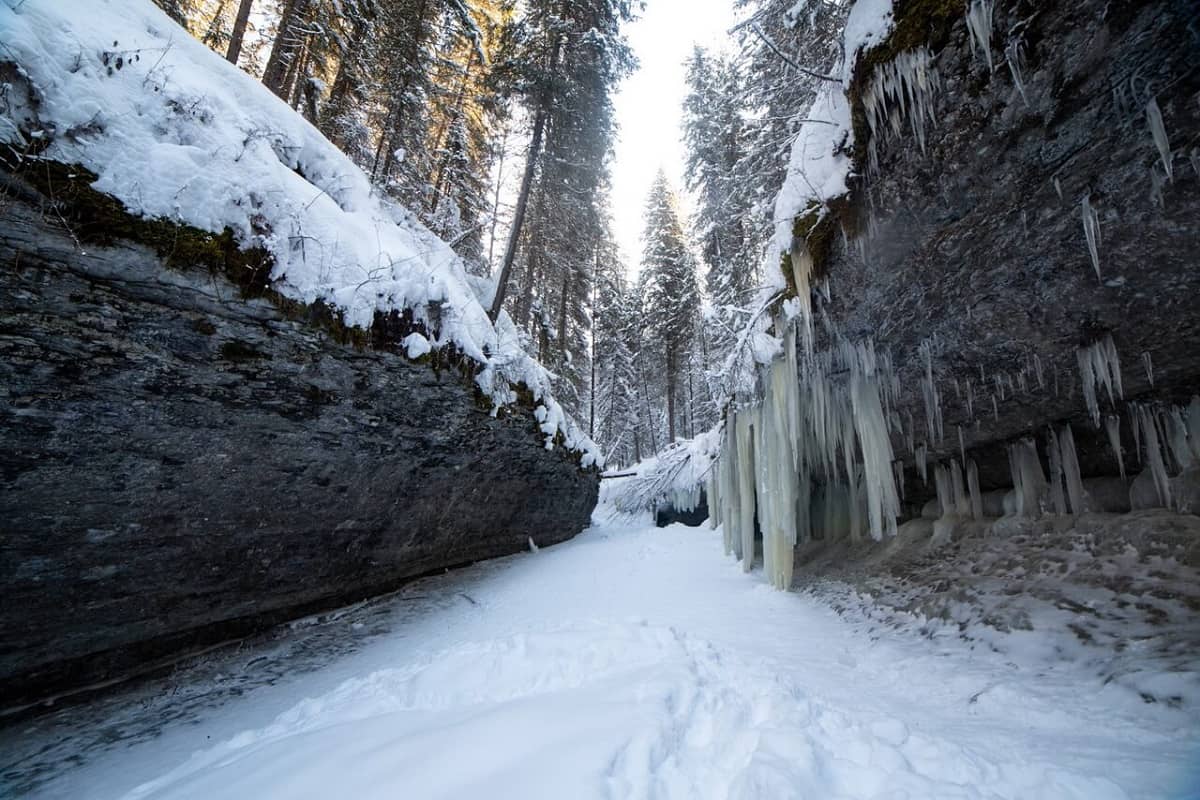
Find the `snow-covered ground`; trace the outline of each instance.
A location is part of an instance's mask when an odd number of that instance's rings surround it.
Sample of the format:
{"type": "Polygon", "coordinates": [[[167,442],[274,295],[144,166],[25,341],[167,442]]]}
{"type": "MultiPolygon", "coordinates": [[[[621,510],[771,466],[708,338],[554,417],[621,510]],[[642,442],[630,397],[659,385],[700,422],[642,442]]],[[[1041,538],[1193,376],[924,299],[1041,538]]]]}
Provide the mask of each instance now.
{"type": "Polygon", "coordinates": [[[817,595],[776,592],[721,554],[720,535],[708,530],[600,518],[594,527],[569,543],[425,580],[392,597],[292,629],[284,645],[226,655],[104,705],[101,718],[81,707],[0,733],[8,791],[16,791],[32,762],[58,762],[35,796],[84,798],[869,798],[1151,798],[1200,796],[1200,723],[1194,712],[1144,703],[1130,690],[1104,683],[1071,664],[1021,664],[955,639],[930,639],[837,616],[817,595]],[[297,661],[289,673],[281,648],[297,661]],[[195,702],[211,691],[220,701],[195,702]]]}

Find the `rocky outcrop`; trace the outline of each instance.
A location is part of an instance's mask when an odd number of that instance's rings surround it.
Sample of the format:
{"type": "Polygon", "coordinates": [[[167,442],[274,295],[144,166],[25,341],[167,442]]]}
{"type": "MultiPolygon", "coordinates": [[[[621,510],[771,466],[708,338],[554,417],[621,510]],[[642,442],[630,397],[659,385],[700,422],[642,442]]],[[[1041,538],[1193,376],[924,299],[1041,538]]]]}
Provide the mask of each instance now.
{"type": "MultiPolygon", "coordinates": [[[[1011,486],[1006,443],[1071,423],[1083,476],[1118,476],[1119,468],[1103,429],[1093,424],[1082,389],[1077,350],[1111,338],[1119,355],[1124,396],[1111,405],[1104,389],[1097,389],[1102,414],[1117,414],[1130,477],[1141,471],[1126,402],[1186,403],[1200,388],[1200,271],[1196,247],[1200,240],[1200,70],[1200,41],[1194,1],[1139,2],[1003,0],[974,3],[992,11],[987,53],[969,34],[962,2],[895,0],[895,29],[884,43],[860,56],[850,93],[856,132],[855,158],[862,173],[843,202],[835,203],[837,235],[811,236],[819,277],[828,277],[832,292],[823,312],[851,339],[870,337],[892,357],[902,385],[898,414],[917,442],[928,440],[929,461],[958,457],[961,447],[978,465],[982,490],[1011,486]],[[867,165],[870,136],[863,100],[875,70],[903,53],[927,49],[937,78],[925,99],[930,103],[923,149],[900,109],[901,136],[876,133],[877,170],[867,165]],[[922,345],[928,348],[944,421],[943,436],[926,431],[922,345]],[[1091,210],[1098,226],[1098,278],[1083,223],[1091,210]],[[1170,154],[1165,157],[1153,134],[1151,100],[1164,123],[1170,154]]],[[[911,517],[933,493],[933,481],[922,482],[905,436],[895,434],[892,448],[904,461],[911,517]]]]}
{"type": "Polygon", "coordinates": [[[492,415],[467,365],[406,359],[390,342],[385,325],[370,335],[340,329],[324,309],[287,306],[267,296],[251,298],[224,274],[178,263],[168,270],[159,251],[125,239],[101,245],[83,239],[67,208],[10,177],[0,208],[0,576],[5,602],[0,614],[0,692],[9,708],[58,690],[111,679],[306,612],[380,593],[418,575],[571,537],[587,524],[597,496],[598,473],[579,467],[579,455],[558,447],[548,451],[529,401],[492,415]]]}

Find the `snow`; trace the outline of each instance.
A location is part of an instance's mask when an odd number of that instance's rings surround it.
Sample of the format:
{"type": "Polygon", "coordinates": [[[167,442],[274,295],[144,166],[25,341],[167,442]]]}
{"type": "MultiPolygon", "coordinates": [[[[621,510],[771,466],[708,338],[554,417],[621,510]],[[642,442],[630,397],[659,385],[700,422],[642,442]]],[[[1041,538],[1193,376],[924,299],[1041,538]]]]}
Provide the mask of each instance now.
{"type": "MultiPolygon", "coordinates": [[[[129,699],[127,708],[87,728],[154,729],[136,745],[99,745],[100,752],[72,751],[50,727],[40,740],[12,732],[3,744],[10,758],[57,749],[64,762],[34,796],[174,800],[186,798],[579,798],[1050,798],[1054,800],[1181,797],[1196,785],[1200,744],[1194,712],[1145,703],[1135,692],[1064,663],[1040,661],[1023,652],[999,654],[946,635],[930,638],[833,612],[819,593],[775,593],[722,558],[713,533],[703,529],[600,522],[572,542],[419,582],[380,606],[351,609],[325,623],[362,644],[303,674],[288,672],[221,704],[180,716],[165,691],[129,699]]],[[[209,668],[225,678],[254,671],[262,655],[250,649],[209,668]]],[[[1169,692],[1176,679],[1166,672],[1157,678],[1169,692]]],[[[185,685],[179,693],[202,693],[211,687],[185,685]]]]}
{"type": "Polygon", "coordinates": [[[853,143],[849,104],[841,85],[831,84],[821,91],[802,117],[806,121],[802,123],[791,151],[789,165],[784,184],[777,197],[774,212],[775,232],[766,261],[772,268],[763,270],[765,275],[774,276],[780,271],[774,267],[779,253],[788,253],[793,250],[792,233],[793,220],[813,207],[845,194],[852,163],[845,149],[853,143]]]}
{"type": "Polygon", "coordinates": [[[861,51],[866,50],[882,42],[891,31],[894,23],[893,17],[892,0],[856,0],[849,13],[843,33],[843,83],[849,83],[857,56],[861,51]]]}
{"type": "MultiPolygon", "coordinates": [[[[365,174],[306,121],[261,84],[188,35],[148,0],[92,0],[83,14],[78,0],[0,3],[0,30],[5,59],[18,63],[35,94],[35,103],[14,89],[0,128],[0,139],[20,152],[34,135],[47,138],[50,145],[38,157],[83,166],[98,176],[93,188],[119,199],[133,215],[167,219],[217,233],[229,228],[243,247],[264,247],[273,257],[272,287],[287,297],[306,303],[322,300],[338,308],[348,326],[370,327],[377,312],[407,311],[439,337],[429,347],[452,346],[483,366],[476,381],[498,406],[513,400],[512,385],[523,382],[549,410],[554,430],[546,432],[549,442],[560,432],[568,446],[582,452],[585,464],[600,463],[600,454],[550,397],[551,376],[526,354],[501,320],[494,327],[476,296],[488,292],[469,277],[460,258],[407,210],[377,195],[365,174]]],[[[423,347],[415,339],[405,345],[413,358],[423,347]]]]}
{"type": "Polygon", "coordinates": [[[401,343],[410,359],[416,359],[427,354],[432,351],[432,346],[426,337],[418,333],[412,333],[406,337],[401,343]]]}

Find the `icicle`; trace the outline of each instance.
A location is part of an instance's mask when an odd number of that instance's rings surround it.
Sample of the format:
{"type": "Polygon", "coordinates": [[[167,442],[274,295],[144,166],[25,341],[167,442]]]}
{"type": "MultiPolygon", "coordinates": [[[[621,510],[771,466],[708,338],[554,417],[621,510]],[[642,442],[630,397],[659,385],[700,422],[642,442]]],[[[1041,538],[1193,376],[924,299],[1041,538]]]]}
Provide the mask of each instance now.
{"type": "Polygon", "coordinates": [[[927,459],[927,448],[924,442],[916,448],[915,459],[918,472],[924,484],[928,484],[927,459]]]}
{"type": "Polygon", "coordinates": [[[926,413],[927,433],[929,440],[941,442],[943,438],[943,420],[940,402],[940,394],[934,381],[932,367],[932,344],[928,339],[921,343],[919,349],[925,360],[925,373],[922,387],[926,413]]]}
{"type": "Polygon", "coordinates": [[[726,439],[722,451],[720,466],[721,494],[725,499],[722,509],[723,541],[726,555],[733,555],[740,560],[742,555],[740,526],[742,518],[742,508],[746,499],[741,491],[740,482],[741,470],[739,460],[741,448],[738,443],[738,432],[741,427],[738,423],[739,413],[731,413],[731,417],[726,423],[726,439]]]}
{"type": "Polygon", "coordinates": [[[1159,499],[1164,508],[1171,508],[1171,496],[1168,476],[1160,445],[1158,433],[1152,411],[1144,406],[1136,406],[1137,419],[1141,430],[1141,436],[1145,449],[1145,457],[1144,462],[1150,469],[1159,499]]]}
{"type": "Polygon", "coordinates": [[[943,518],[954,515],[956,511],[954,499],[953,483],[949,469],[944,465],[939,463],[934,465],[935,488],[939,505],[939,516],[943,518]]]}
{"type": "MultiPolygon", "coordinates": [[[[1020,41],[1015,38],[1008,43],[1005,50],[1006,60],[1010,69],[1014,84],[1026,106],[1030,106],[1025,89],[1021,73],[1021,67],[1022,55],[1020,41]]],[[[1059,192],[1061,201],[1061,189],[1059,192]]]]}
{"type": "Polygon", "coordinates": [[[993,394],[991,397],[994,419],[995,421],[999,421],[998,406],[995,394],[993,394]]]}
{"type": "Polygon", "coordinates": [[[973,407],[974,398],[973,391],[973,384],[969,379],[966,384],[967,386],[966,405],[967,415],[970,420],[975,418],[973,407]]]}
{"type": "Polygon", "coordinates": [[[1059,181],[1058,177],[1053,177],[1053,185],[1057,195],[1060,201],[1064,201],[1064,196],[1060,181],[1059,181]]]}
{"type": "Polygon", "coordinates": [[[1089,253],[1098,280],[1102,281],[1098,249],[1101,242],[1101,236],[1099,218],[1096,212],[1092,207],[1090,201],[1090,195],[1085,195],[1082,201],[1082,220],[1089,253]]]}
{"type": "Polygon", "coordinates": [[[952,459],[950,465],[951,481],[953,493],[955,515],[965,518],[971,511],[970,501],[966,489],[962,471],[957,460],[952,459]]]}
{"type": "Polygon", "coordinates": [[[708,525],[710,529],[715,529],[719,524],[721,509],[721,501],[720,488],[718,480],[719,470],[719,461],[714,463],[707,479],[706,496],[709,513],[708,525]]]}
{"type": "Polygon", "coordinates": [[[862,452],[863,475],[867,496],[871,535],[878,541],[886,531],[890,535],[895,535],[895,522],[900,513],[900,507],[891,470],[893,455],[890,439],[883,416],[879,396],[878,385],[865,374],[859,374],[851,377],[851,395],[854,418],[862,452]]]}
{"type": "Polygon", "coordinates": [[[1119,417],[1113,413],[1105,417],[1105,428],[1109,443],[1118,464],[1120,476],[1123,480],[1126,476],[1125,468],[1120,437],[1120,426],[1119,417]]]}
{"type": "Polygon", "coordinates": [[[1142,362],[1150,387],[1153,388],[1154,382],[1152,359],[1150,353],[1144,351],[1141,355],[1142,362]]]}
{"type": "Polygon", "coordinates": [[[1036,443],[1031,439],[1026,439],[1009,446],[1010,467],[1017,502],[1016,509],[1018,515],[1035,517],[1040,515],[1040,497],[1048,486],[1037,453],[1036,443]]]}
{"type": "Polygon", "coordinates": [[[811,355],[813,348],[813,333],[811,288],[810,284],[814,265],[813,259],[806,245],[802,242],[795,242],[790,255],[791,266],[796,288],[797,298],[800,302],[802,321],[804,352],[811,355]]]}
{"type": "Polygon", "coordinates": [[[1168,434],[1165,438],[1169,444],[1173,458],[1180,471],[1186,470],[1192,466],[1194,461],[1192,448],[1189,442],[1188,427],[1182,408],[1177,406],[1164,413],[1164,427],[1168,429],[1168,434]]]}
{"type": "Polygon", "coordinates": [[[903,461],[898,460],[893,462],[893,469],[894,479],[899,491],[900,500],[905,500],[905,475],[903,467],[903,461]]]}
{"type": "Polygon", "coordinates": [[[989,71],[994,71],[991,48],[993,0],[973,0],[966,13],[966,22],[972,43],[972,52],[981,51],[987,63],[989,71]]]}
{"type": "Polygon", "coordinates": [[[1078,462],[1072,430],[1069,424],[1064,427],[1059,436],[1059,443],[1061,451],[1062,465],[1066,482],[1067,491],[1072,513],[1077,514],[1083,513],[1086,509],[1080,468],[1078,462]]]}
{"type": "Polygon", "coordinates": [[[960,448],[960,456],[964,465],[966,463],[965,452],[965,444],[962,426],[956,426],[957,430],[958,440],[960,448]]]}
{"type": "Polygon", "coordinates": [[[1035,354],[1034,357],[1034,364],[1036,377],[1039,389],[1044,389],[1045,387],[1044,375],[1042,362],[1039,355],[1035,354]]]}
{"type": "Polygon", "coordinates": [[[1077,349],[1077,360],[1080,370],[1082,390],[1087,407],[1095,425],[1099,429],[1101,422],[1096,386],[1101,385],[1106,389],[1110,403],[1115,404],[1114,390],[1117,396],[1123,398],[1123,389],[1119,359],[1115,344],[1107,333],[1104,338],[1088,346],[1077,349]]]}
{"type": "Polygon", "coordinates": [[[736,416],[736,436],[738,473],[739,513],[737,532],[740,538],[740,544],[737,551],[742,561],[744,571],[749,572],[753,565],[755,555],[754,536],[755,531],[754,524],[756,507],[755,492],[754,448],[752,434],[755,413],[753,409],[743,409],[736,416]]]}
{"type": "Polygon", "coordinates": [[[1047,450],[1050,469],[1049,479],[1051,500],[1056,514],[1063,515],[1068,513],[1067,501],[1063,486],[1064,473],[1063,466],[1063,459],[1058,439],[1051,428],[1047,428],[1047,450]]]}
{"type": "Polygon", "coordinates": [[[1129,416],[1135,445],[1134,454],[1137,458],[1142,459],[1142,451],[1140,427],[1138,413],[1138,407],[1136,403],[1129,403],[1127,406],[1127,412],[1129,416]]]}
{"type": "Polygon", "coordinates": [[[1156,99],[1152,97],[1148,103],[1145,110],[1153,142],[1158,150],[1168,181],[1173,181],[1173,160],[1162,115],[1156,99]]]}
{"type": "Polygon", "coordinates": [[[977,464],[972,460],[968,462],[967,471],[967,478],[972,518],[976,520],[981,520],[984,516],[983,511],[982,498],[979,485],[977,464]]]}

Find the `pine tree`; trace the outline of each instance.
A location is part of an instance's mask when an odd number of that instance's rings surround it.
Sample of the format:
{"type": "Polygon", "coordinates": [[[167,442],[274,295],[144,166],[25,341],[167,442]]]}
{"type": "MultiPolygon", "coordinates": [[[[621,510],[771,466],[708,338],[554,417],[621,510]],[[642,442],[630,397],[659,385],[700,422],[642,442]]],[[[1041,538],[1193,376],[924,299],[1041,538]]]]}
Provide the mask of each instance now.
{"type": "Polygon", "coordinates": [[[646,225],[644,231],[642,269],[646,279],[644,301],[647,311],[646,320],[647,330],[662,350],[665,385],[668,444],[675,440],[677,428],[677,399],[695,331],[700,301],[693,257],[689,251],[678,211],[676,198],[664,174],[660,169],[652,185],[646,205],[646,225]]]}
{"type": "Polygon", "coordinates": [[[753,237],[746,233],[753,225],[752,217],[755,212],[742,175],[747,147],[741,76],[735,64],[726,59],[712,57],[697,47],[687,65],[688,94],[684,103],[683,129],[687,152],[685,176],[698,201],[693,226],[707,270],[705,287],[721,318],[713,331],[719,351],[730,342],[722,332],[731,327],[728,310],[742,303],[748,290],[756,283],[757,254],[753,237]]]}
{"type": "Polygon", "coordinates": [[[742,70],[755,78],[745,84],[742,106],[751,122],[741,188],[759,223],[747,231],[757,251],[771,234],[771,219],[775,196],[784,180],[791,146],[799,127],[799,118],[806,111],[821,88],[837,79],[830,75],[840,61],[840,35],[850,3],[846,0],[738,0],[737,7],[750,15],[737,28],[742,48],[741,57],[742,70]]]}

